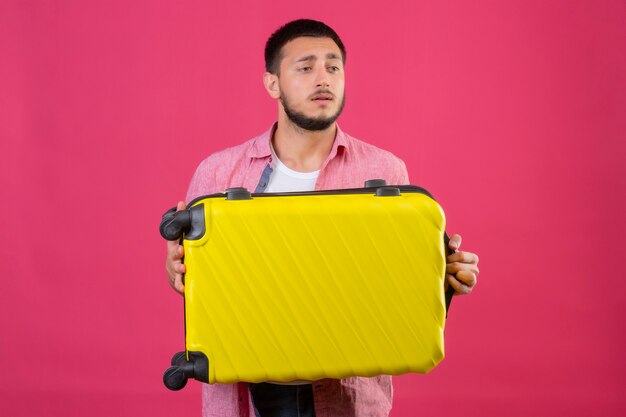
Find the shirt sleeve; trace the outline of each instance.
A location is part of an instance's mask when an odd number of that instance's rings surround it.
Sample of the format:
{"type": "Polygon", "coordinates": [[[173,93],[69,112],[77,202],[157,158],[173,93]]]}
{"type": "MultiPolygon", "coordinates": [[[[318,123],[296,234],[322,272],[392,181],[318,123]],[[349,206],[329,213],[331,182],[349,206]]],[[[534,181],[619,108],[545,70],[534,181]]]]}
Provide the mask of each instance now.
{"type": "Polygon", "coordinates": [[[406,164],[400,159],[399,158],[398,175],[398,180],[397,184],[402,185],[409,185],[410,183],[408,172],[406,166],[406,164]]]}
{"type": "Polygon", "coordinates": [[[186,203],[197,197],[207,194],[218,192],[216,188],[214,159],[213,155],[207,158],[200,163],[191,179],[186,196],[186,203]]]}

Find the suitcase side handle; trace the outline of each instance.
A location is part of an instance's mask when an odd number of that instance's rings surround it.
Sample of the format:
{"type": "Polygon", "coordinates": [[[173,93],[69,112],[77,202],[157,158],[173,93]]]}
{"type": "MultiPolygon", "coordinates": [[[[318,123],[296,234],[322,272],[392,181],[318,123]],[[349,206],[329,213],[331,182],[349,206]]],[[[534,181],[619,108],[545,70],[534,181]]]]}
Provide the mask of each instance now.
{"type": "MultiPolygon", "coordinates": [[[[447,317],[450,307],[451,302],[455,291],[451,285],[449,285],[445,293],[446,316],[447,317]]],[[[457,251],[449,249],[449,245],[450,238],[446,232],[444,232],[444,241],[446,257],[451,254],[457,251]]],[[[445,273],[444,275],[444,281],[445,279],[445,273]]]]}

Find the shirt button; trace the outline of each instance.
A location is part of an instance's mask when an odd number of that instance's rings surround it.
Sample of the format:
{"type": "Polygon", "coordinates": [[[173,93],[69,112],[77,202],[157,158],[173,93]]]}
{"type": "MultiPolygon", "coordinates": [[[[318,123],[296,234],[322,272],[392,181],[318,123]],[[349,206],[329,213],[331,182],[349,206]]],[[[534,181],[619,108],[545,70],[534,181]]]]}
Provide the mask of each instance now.
{"type": "Polygon", "coordinates": [[[268,184],[266,182],[262,181],[262,183],[261,181],[259,185],[262,187],[264,187],[268,184]]]}

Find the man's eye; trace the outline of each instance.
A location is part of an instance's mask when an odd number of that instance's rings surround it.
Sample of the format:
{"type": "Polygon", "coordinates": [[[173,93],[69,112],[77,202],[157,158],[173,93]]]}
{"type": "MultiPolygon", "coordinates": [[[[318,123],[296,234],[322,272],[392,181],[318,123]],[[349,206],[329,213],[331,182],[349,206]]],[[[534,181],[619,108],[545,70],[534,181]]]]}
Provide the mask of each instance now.
{"type": "Polygon", "coordinates": [[[303,72],[309,72],[311,69],[311,67],[302,67],[298,69],[300,70],[298,71],[303,72]]]}
{"type": "Polygon", "coordinates": [[[337,66],[330,66],[329,69],[331,72],[336,72],[340,70],[341,69],[337,66]]]}

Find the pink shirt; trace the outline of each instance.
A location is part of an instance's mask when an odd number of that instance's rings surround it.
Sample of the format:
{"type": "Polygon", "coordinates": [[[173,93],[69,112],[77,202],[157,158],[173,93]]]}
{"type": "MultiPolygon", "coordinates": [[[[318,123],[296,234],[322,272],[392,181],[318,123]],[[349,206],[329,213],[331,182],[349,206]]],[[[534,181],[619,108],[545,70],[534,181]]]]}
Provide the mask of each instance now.
{"type": "MultiPolygon", "coordinates": [[[[410,184],[404,162],[389,152],[383,150],[354,138],[341,131],[338,126],[334,143],[330,153],[322,166],[315,186],[316,190],[363,187],[365,180],[381,178],[387,180],[387,184],[410,184]]],[[[213,154],[200,163],[191,181],[187,195],[187,201],[199,196],[223,191],[232,187],[243,187],[255,192],[259,183],[263,183],[262,174],[271,157],[270,143],[273,127],[264,133],[240,145],[213,154]]],[[[312,382],[316,417],[380,417],[388,415],[392,404],[392,388],[390,375],[370,378],[355,377],[340,380],[326,379],[312,382]]],[[[253,417],[254,413],[246,383],[233,384],[204,384],[202,392],[203,417],[253,417]]]]}

